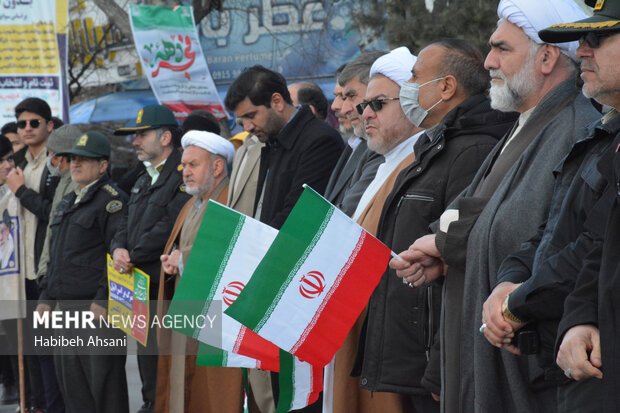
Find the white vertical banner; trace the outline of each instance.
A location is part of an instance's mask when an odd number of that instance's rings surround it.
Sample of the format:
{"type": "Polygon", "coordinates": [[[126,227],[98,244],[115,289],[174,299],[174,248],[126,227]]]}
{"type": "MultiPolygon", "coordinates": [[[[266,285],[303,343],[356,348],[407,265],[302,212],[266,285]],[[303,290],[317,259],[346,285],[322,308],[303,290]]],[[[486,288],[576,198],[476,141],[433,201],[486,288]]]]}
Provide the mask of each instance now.
{"type": "Polygon", "coordinates": [[[143,69],[159,102],[172,110],[177,118],[184,119],[193,109],[206,109],[218,118],[225,118],[227,115],[210,73],[200,45],[191,7],[185,6],[169,7],[165,6],[131,5],[129,11],[132,30],[135,44],[143,69]]]}

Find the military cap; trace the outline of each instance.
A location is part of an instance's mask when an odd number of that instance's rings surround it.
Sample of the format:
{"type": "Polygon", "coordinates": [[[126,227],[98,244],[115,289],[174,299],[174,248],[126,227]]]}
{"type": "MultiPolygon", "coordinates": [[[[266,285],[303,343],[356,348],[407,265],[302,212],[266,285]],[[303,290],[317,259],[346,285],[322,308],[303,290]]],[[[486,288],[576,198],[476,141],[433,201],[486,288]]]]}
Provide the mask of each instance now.
{"type": "Polygon", "coordinates": [[[116,135],[125,135],[132,134],[138,131],[145,131],[151,129],[155,129],[166,126],[179,127],[172,111],[168,108],[162,105],[148,105],[139,110],[135,123],[136,124],[126,127],[120,128],[113,133],[116,135]]]}
{"type": "Polygon", "coordinates": [[[539,37],[544,41],[550,43],[560,43],[578,40],[588,33],[593,32],[599,34],[612,34],[620,32],[620,1],[616,0],[593,0],[591,1],[586,1],[587,4],[594,7],[592,16],[575,22],[569,23],[556,24],[539,31],[539,37]]]}
{"type": "Polygon", "coordinates": [[[110,158],[110,144],[108,139],[99,132],[90,131],[81,135],[74,143],[73,148],[62,153],[59,155],[72,155],[90,158],[110,158]]]}

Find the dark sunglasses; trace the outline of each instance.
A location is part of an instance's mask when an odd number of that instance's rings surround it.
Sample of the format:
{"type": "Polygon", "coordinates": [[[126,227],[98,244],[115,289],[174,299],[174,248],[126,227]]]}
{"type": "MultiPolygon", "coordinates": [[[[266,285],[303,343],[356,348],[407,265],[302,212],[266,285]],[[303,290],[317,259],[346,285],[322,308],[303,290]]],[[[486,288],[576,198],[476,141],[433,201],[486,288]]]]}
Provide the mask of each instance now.
{"type": "Polygon", "coordinates": [[[368,106],[375,112],[376,112],[380,111],[383,107],[383,103],[387,101],[399,100],[399,98],[385,98],[383,99],[376,99],[369,101],[364,101],[357,105],[356,104],[356,109],[359,114],[362,115],[366,107],[368,106]]]}
{"type": "Polygon", "coordinates": [[[31,127],[34,129],[38,128],[41,124],[41,121],[38,119],[32,119],[30,120],[21,120],[17,121],[17,127],[20,129],[24,129],[28,126],[27,125],[29,121],[31,127]]]}
{"type": "Polygon", "coordinates": [[[589,47],[593,49],[600,47],[601,42],[606,38],[614,35],[620,32],[605,32],[599,33],[593,32],[589,32],[580,38],[579,44],[586,42],[589,47]]]}

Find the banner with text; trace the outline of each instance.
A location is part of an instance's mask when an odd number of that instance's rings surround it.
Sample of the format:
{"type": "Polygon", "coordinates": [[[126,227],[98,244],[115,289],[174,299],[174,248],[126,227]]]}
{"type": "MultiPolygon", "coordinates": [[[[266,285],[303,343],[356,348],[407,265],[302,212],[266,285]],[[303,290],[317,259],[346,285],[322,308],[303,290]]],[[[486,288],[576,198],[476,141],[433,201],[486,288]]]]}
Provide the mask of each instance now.
{"type": "Polygon", "coordinates": [[[145,73],[159,102],[169,107],[178,119],[184,119],[193,109],[206,109],[218,118],[225,118],[227,115],[210,73],[200,45],[191,7],[183,6],[168,7],[162,6],[132,5],[129,9],[134,42],[145,73]]]}
{"type": "Polygon", "coordinates": [[[15,120],[14,107],[22,100],[28,97],[39,97],[50,104],[53,116],[63,116],[63,84],[61,77],[62,60],[60,56],[57,38],[57,12],[68,14],[66,1],[55,2],[44,0],[12,0],[0,2],[0,122],[4,123],[15,120]]]}

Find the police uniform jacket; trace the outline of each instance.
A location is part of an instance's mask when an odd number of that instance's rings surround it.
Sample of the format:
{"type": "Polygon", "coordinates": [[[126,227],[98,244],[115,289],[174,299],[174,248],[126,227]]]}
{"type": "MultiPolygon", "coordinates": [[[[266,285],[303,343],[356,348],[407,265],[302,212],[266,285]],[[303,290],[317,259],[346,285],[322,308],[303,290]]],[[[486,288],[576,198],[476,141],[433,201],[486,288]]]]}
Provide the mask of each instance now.
{"type": "Polygon", "coordinates": [[[510,295],[509,309],[519,319],[530,322],[530,327],[536,330],[539,340],[537,359],[545,374],[545,381],[562,383],[568,380],[555,363],[554,349],[558,324],[562,314],[564,301],[573,288],[585,256],[599,242],[604,230],[608,199],[604,195],[608,187],[607,181],[597,167],[603,155],[607,153],[614,134],[609,132],[620,128],[620,117],[604,125],[600,121],[590,127],[588,136],[575,144],[566,158],[556,170],[556,182],[549,215],[536,236],[522,245],[520,251],[509,256],[502,264],[498,272],[498,282],[524,283],[510,295]]]}
{"type": "MultiPolygon", "coordinates": [[[[160,258],[179,212],[191,196],[185,192],[182,176],[181,153],[175,149],[168,157],[155,183],[151,185],[151,177],[145,171],[141,174],[131,191],[127,207],[123,212],[122,222],[110,248],[111,253],[117,248],[127,249],[132,263],[151,276],[151,282],[157,285],[161,265],[160,258]]],[[[151,298],[156,298],[158,288],[151,288],[151,298]]]]}
{"type": "Polygon", "coordinates": [[[599,169],[608,180],[609,188],[604,197],[608,200],[608,210],[606,214],[599,214],[598,218],[605,223],[605,230],[601,244],[595,246],[585,258],[575,288],[565,301],[564,314],[558,328],[558,339],[556,343],[556,351],[564,336],[569,329],[575,326],[585,324],[593,325],[599,328],[603,374],[601,395],[602,413],[620,412],[620,395],[617,384],[620,380],[620,346],[618,340],[618,332],[620,328],[620,316],[617,303],[620,295],[620,227],[620,130],[615,130],[615,139],[599,163],[599,169]]]}
{"type": "Polygon", "coordinates": [[[47,277],[42,280],[40,301],[47,302],[76,299],[89,300],[107,300],[107,267],[106,258],[111,240],[121,224],[122,212],[125,207],[126,195],[110,182],[107,176],[103,176],[90,187],[82,199],[76,203],[76,193],[72,192],[63,197],[54,213],[51,224],[50,261],[48,265],[47,277]]]}

